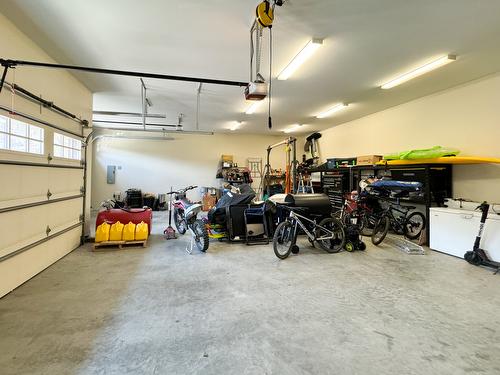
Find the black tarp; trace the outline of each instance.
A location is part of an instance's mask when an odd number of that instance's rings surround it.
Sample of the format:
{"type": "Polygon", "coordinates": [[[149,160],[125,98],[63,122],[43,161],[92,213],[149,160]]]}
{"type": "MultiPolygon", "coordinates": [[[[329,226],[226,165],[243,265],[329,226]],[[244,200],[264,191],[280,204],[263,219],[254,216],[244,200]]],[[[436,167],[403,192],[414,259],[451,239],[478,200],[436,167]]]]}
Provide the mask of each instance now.
{"type": "Polygon", "coordinates": [[[211,224],[226,224],[226,207],[229,207],[239,205],[246,205],[250,204],[256,195],[249,185],[244,184],[239,187],[242,193],[240,194],[229,192],[227,192],[220,198],[215,207],[212,208],[208,213],[208,219],[211,224]]]}

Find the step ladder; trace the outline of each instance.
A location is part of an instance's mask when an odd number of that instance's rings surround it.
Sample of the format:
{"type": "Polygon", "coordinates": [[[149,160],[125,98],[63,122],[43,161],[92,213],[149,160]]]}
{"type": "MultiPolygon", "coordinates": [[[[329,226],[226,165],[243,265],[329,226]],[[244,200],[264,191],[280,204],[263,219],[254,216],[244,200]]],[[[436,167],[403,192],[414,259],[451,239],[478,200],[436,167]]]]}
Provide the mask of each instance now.
{"type": "Polygon", "coordinates": [[[300,172],[298,176],[299,177],[299,181],[297,193],[309,193],[314,194],[314,189],[312,183],[312,181],[310,177],[309,178],[300,172]]]}
{"type": "Polygon", "coordinates": [[[247,165],[249,169],[251,177],[253,181],[252,185],[257,183],[256,195],[258,199],[262,199],[263,187],[263,183],[262,162],[262,158],[247,158],[247,165]]]}

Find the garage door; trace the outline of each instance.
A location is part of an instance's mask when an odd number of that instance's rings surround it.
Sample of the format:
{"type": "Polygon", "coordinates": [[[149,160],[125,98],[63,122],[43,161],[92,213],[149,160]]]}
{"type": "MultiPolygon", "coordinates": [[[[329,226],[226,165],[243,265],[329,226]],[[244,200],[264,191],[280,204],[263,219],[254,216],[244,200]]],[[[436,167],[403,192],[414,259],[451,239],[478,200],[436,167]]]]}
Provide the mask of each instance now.
{"type": "MultiPolygon", "coordinates": [[[[0,174],[1,178],[0,197],[0,296],[4,295],[29,279],[80,245],[82,237],[82,228],[84,204],[84,164],[82,160],[84,154],[83,129],[78,121],[68,122],[68,116],[61,115],[61,122],[56,124],[52,113],[50,122],[44,120],[47,109],[35,115],[33,110],[29,112],[21,112],[8,106],[3,99],[0,108],[0,174]]],[[[22,107],[33,109],[33,105],[22,107]]]]}

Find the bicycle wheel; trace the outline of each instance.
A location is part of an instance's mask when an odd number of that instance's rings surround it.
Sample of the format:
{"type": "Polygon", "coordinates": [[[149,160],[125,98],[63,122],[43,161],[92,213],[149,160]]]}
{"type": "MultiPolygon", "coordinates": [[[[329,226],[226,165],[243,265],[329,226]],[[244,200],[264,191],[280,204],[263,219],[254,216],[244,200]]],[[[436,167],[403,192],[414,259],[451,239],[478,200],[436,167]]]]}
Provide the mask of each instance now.
{"type": "Polygon", "coordinates": [[[195,221],[192,225],[193,230],[195,234],[195,243],[199,251],[206,252],[209,246],[209,238],[207,230],[202,220],[195,220],[195,221]]]}
{"type": "Polygon", "coordinates": [[[333,218],[324,218],[319,224],[319,228],[316,228],[316,238],[327,237],[331,236],[330,232],[333,232],[332,238],[321,240],[317,240],[317,241],[322,249],[330,253],[337,253],[344,247],[346,239],[345,238],[345,233],[343,224],[337,219],[333,218]],[[325,231],[325,229],[329,231],[325,231]]]}
{"type": "Polygon", "coordinates": [[[373,230],[372,237],[371,235],[371,240],[374,245],[379,245],[385,238],[388,232],[390,225],[390,221],[388,217],[384,215],[378,220],[373,230]]]}
{"type": "Polygon", "coordinates": [[[332,212],[331,216],[339,220],[342,220],[343,212],[342,208],[332,212]]]}
{"type": "Polygon", "coordinates": [[[412,212],[406,219],[404,225],[404,235],[408,238],[413,240],[419,237],[421,233],[425,228],[426,222],[425,216],[419,212],[412,212]]]}
{"type": "Polygon", "coordinates": [[[273,249],[276,256],[280,259],[286,259],[290,254],[292,250],[294,243],[294,227],[292,223],[288,221],[283,221],[285,222],[280,223],[276,229],[273,238],[273,249]]]}
{"type": "Polygon", "coordinates": [[[174,209],[174,222],[177,229],[178,233],[182,234],[186,234],[185,233],[187,229],[187,225],[182,213],[177,209],[174,209]]]}
{"type": "Polygon", "coordinates": [[[362,228],[361,235],[369,237],[371,237],[374,228],[379,218],[378,216],[372,213],[365,211],[363,211],[361,219],[363,224],[362,228]]]}

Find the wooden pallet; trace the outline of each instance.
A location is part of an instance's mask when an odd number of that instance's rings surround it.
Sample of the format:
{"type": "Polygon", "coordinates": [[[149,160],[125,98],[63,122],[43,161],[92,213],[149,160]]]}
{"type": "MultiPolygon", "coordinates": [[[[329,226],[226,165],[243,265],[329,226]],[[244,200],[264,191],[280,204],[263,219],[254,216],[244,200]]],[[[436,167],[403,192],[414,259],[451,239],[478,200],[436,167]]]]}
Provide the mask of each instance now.
{"type": "Polygon", "coordinates": [[[94,243],[93,250],[94,251],[105,250],[105,248],[110,247],[118,247],[119,251],[125,247],[139,247],[137,246],[147,247],[147,240],[141,240],[139,241],[105,241],[97,243],[94,243]]]}

